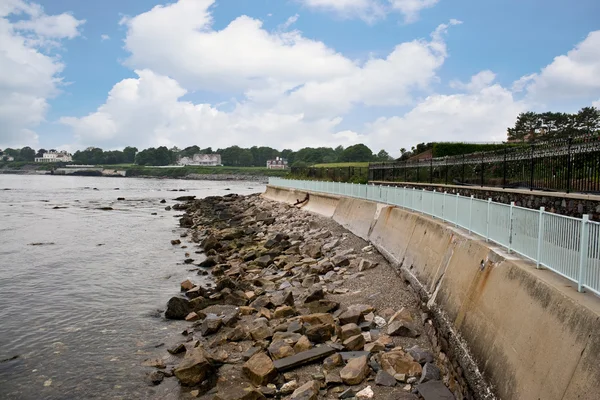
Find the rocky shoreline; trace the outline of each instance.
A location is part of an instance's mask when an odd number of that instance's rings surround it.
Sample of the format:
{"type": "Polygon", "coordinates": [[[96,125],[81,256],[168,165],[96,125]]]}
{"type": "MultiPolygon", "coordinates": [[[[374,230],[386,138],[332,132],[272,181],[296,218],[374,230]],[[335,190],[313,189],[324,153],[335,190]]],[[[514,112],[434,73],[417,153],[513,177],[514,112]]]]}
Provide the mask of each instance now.
{"type": "Polygon", "coordinates": [[[221,400],[279,398],[299,400],[367,398],[384,399],[472,399],[459,367],[443,351],[444,346],[424,305],[410,287],[373,247],[332,221],[291,206],[266,200],[257,195],[243,196],[232,194],[222,197],[211,197],[200,200],[184,197],[172,208],[185,211],[179,224],[189,231],[170,243],[183,249],[187,263],[201,276],[181,283],[181,294],[170,299],[165,310],[165,318],[189,321],[189,326],[182,333],[181,339],[158,359],[148,361],[145,365],[157,368],[148,375],[152,384],[159,385],[165,378],[178,380],[182,388],[182,397],[221,400]]]}

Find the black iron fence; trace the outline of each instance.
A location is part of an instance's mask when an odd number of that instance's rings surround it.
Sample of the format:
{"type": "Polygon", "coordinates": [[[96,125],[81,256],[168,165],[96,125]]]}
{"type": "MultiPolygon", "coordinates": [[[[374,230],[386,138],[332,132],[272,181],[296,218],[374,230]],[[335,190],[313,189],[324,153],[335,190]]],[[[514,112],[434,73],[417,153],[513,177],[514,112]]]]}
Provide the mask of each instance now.
{"type": "Polygon", "coordinates": [[[291,167],[291,175],[296,179],[304,179],[330,181],[343,182],[364,183],[368,183],[369,167],[356,167],[349,166],[345,167],[331,167],[327,168],[323,167],[291,167]]]}
{"type": "Polygon", "coordinates": [[[506,188],[524,188],[536,190],[595,193],[600,193],[600,136],[589,136],[556,140],[519,146],[508,146],[500,150],[447,157],[433,158],[424,160],[386,163],[372,163],[369,167],[369,181],[407,182],[501,187],[506,188]]]}

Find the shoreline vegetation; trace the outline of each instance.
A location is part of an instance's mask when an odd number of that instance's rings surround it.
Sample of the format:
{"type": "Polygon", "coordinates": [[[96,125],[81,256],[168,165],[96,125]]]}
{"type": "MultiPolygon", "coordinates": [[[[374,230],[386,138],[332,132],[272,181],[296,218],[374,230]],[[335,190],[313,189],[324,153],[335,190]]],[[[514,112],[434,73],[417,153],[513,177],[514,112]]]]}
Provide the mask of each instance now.
{"type": "Polygon", "coordinates": [[[353,235],[332,220],[309,213],[294,206],[267,200],[258,195],[242,196],[231,194],[221,197],[209,197],[197,201],[192,195],[177,198],[172,210],[184,212],[178,224],[188,230],[170,242],[185,255],[184,264],[199,277],[184,280],[177,289],[180,293],[168,301],[165,313],[166,319],[185,320],[189,324],[180,337],[155,358],[144,361],[149,382],[157,386],[164,381],[180,383],[183,398],[193,398],[231,400],[277,398],[293,399],[386,398],[418,399],[418,395],[433,391],[451,398],[467,398],[470,394],[460,370],[454,367],[428,313],[416,295],[380,254],[365,241],[353,235]]]}

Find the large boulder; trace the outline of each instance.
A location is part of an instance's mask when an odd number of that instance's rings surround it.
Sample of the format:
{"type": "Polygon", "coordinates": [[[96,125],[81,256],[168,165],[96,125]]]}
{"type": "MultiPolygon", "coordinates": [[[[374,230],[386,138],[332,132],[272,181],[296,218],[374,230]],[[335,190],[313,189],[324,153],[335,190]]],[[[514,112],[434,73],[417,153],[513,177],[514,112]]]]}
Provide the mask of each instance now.
{"type": "Polygon", "coordinates": [[[243,369],[244,372],[251,382],[257,386],[267,385],[269,383],[277,377],[277,372],[271,359],[266,353],[261,352],[254,355],[244,364],[243,369]]]}
{"type": "Polygon", "coordinates": [[[208,375],[212,373],[213,369],[211,365],[205,356],[204,350],[200,347],[188,351],[180,364],[175,368],[174,373],[181,384],[185,386],[193,386],[199,384],[205,380],[208,375]]]}
{"type": "Polygon", "coordinates": [[[179,297],[173,297],[167,302],[167,307],[165,313],[165,318],[169,319],[178,320],[184,320],[189,313],[193,311],[192,307],[187,299],[179,297]]]}

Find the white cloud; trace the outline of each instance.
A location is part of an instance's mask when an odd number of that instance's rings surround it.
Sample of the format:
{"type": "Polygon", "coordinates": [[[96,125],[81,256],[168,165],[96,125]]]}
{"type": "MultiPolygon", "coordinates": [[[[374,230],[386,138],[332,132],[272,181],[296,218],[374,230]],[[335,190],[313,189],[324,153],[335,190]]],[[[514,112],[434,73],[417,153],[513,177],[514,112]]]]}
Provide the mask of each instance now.
{"type": "Polygon", "coordinates": [[[79,35],[79,26],[85,23],[85,20],[78,20],[71,15],[64,12],[63,14],[50,16],[48,15],[42,15],[26,20],[22,20],[17,22],[13,25],[15,29],[32,32],[42,37],[58,39],[73,39],[79,35]]]}
{"type": "Polygon", "coordinates": [[[320,42],[307,39],[299,32],[266,31],[260,22],[245,16],[237,18],[220,31],[212,30],[211,0],[181,0],[167,6],[158,6],[147,12],[122,21],[127,27],[126,48],[132,53],[126,64],[136,67],[139,78],[123,80],[113,87],[105,103],[90,115],[80,118],[63,118],[62,122],[72,127],[79,143],[118,147],[134,143],[139,147],[166,144],[183,145],[209,143],[212,147],[261,144],[282,148],[321,145],[353,144],[363,137],[358,132],[339,129],[343,116],[357,106],[391,106],[410,105],[417,94],[429,93],[432,85],[438,81],[436,74],[448,55],[443,37],[449,26],[461,23],[453,20],[436,28],[429,40],[420,39],[398,44],[387,57],[370,59],[363,63],[352,61],[320,42]],[[240,96],[231,104],[233,111],[225,112],[210,104],[198,104],[181,100],[185,94],[194,90],[211,91],[240,96]]]}
{"type": "Polygon", "coordinates": [[[378,0],[298,0],[304,5],[309,8],[321,11],[326,11],[333,12],[344,18],[360,18],[370,23],[378,19],[383,18],[386,14],[386,7],[378,0]]]}
{"type": "Polygon", "coordinates": [[[456,80],[450,82],[450,87],[456,89],[465,90],[469,92],[477,92],[490,85],[496,78],[496,74],[489,70],[484,70],[473,76],[471,78],[470,82],[466,83],[461,82],[456,80]]]}
{"type": "MultiPolygon", "coordinates": [[[[369,143],[373,143],[373,148],[385,148],[392,154],[397,154],[401,147],[409,148],[418,143],[438,140],[451,141],[499,141],[506,140],[506,128],[514,123],[515,118],[518,113],[526,109],[526,104],[514,99],[510,91],[486,79],[489,84],[480,86],[467,84],[468,93],[445,95],[436,94],[428,97],[402,117],[380,118],[367,126],[366,131],[369,143]]],[[[474,76],[470,82],[481,82],[481,76],[490,76],[487,70],[474,76]]]]}
{"type": "Polygon", "coordinates": [[[33,129],[44,120],[48,107],[48,99],[58,94],[61,81],[60,74],[64,67],[58,57],[40,52],[39,47],[48,43],[48,39],[55,40],[63,38],[69,38],[74,35],[73,26],[78,26],[82,23],[72,24],[72,15],[64,14],[53,16],[46,16],[39,5],[18,0],[7,0],[0,5],[0,72],[0,131],[0,147],[28,145],[36,145],[38,138],[33,129]]]}
{"type": "Polygon", "coordinates": [[[326,11],[333,12],[344,18],[359,18],[371,23],[377,20],[385,17],[387,13],[397,12],[401,13],[404,17],[405,24],[415,22],[418,18],[421,10],[435,6],[440,0],[297,0],[309,8],[321,11],[326,11]]]}
{"type": "Polygon", "coordinates": [[[597,98],[600,94],[600,31],[593,31],[586,38],[565,55],[556,56],[552,63],[542,69],[540,73],[527,76],[516,82],[518,88],[526,88],[528,95],[532,100],[546,103],[561,100],[568,100],[588,98],[597,98]]]}
{"type": "Polygon", "coordinates": [[[101,40],[101,41],[105,41],[110,39],[110,36],[106,34],[103,34],[100,36],[101,40]]]}
{"type": "Polygon", "coordinates": [[[139,147],[160,146],[184,146],[194,144],[216,147],[224,147],[236,144],[242,146],[265,145],[290,148],[319,145],[330,146],[341,142],[346,145],[355,143],[354,137],[334,137],[341,119],[336,117],[306,120],[302,114],[286,114],[257,109],[251,104],[238,104],[232,112],[223,112],[208,104],[195,104],[181,99],[187,92],[174,80],[147,70],[137,70],[138,78],[122,80],[113,87],[105,103],[94,112],[82,118],[64,117],[60,122],[71,127],[76,137],[76,148],[91,145],[118,148],[133,144],[139,147]]]}
{"type": "Polygon", "coordinates": [[[406,24],[407,23],[415,22],[419,16],[419,12],[424,9],[434,7],[440,0],[389,0],[393,8],[400,11],[404,15],[406,24]]]}
{"type": "Polygon", "coordinates": [[[295,15],[288,18],[285,23],[284,23],[279,26],[279,30],[282,31],[287,31],[292,25],[296,23],[299,18],[299,14],[295,14],[295,15]]]}

